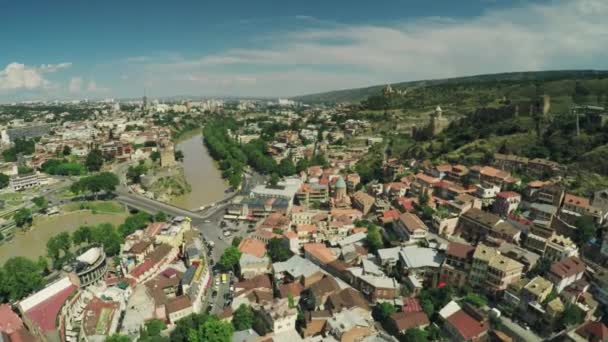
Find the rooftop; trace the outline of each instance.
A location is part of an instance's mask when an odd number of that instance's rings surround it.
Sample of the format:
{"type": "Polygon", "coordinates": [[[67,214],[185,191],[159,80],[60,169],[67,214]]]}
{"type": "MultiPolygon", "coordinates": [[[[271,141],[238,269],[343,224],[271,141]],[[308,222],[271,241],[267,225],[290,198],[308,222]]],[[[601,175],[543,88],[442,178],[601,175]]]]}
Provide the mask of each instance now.
{"type": "Polygon", "coordinates": [[[246,237],[239,243],[238,249],[243,253],[252,255],[261,258],[266,254],[266,245],[262,241],[252,238],[246,237]]]}

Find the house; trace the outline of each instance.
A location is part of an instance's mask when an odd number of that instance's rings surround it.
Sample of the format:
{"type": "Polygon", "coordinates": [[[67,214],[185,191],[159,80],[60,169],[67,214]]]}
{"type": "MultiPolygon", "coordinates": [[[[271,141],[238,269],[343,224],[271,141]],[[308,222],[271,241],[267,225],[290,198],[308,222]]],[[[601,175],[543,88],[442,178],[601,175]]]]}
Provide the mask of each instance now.
{"type": "Polygon", "coordinates": [[[188,296],[181,296],[173,299],[168,302],[165,307],[166,311],[166,315],[169,320],[170,324],[175,324],[178,320],[182,318],[190,315],[193,313],[193,309],[192,304],[188,296]]]}
{"type": "Polygon", "coordinates": [[[400,334],[404,334],[409,329],[413,328],[424,329],[430,325],[429,317],[423,312],[397,312],[392,314],[389,319],[388,324],[391,330],[394,335],[400,334]]]}
{"type": "Polygon", "coordinates": [[[445,259],[441,267],[440,276],[440,281],[451,285],[455,287],[459,288],[465,285],[469,274],[473,259],[473,255],[476,249],[471,245],[451,241],[448,245],[445,259]]]}
{"type": "Polygon", "coordinates": [[[469,278],[471,285],[492,293],[503,292],[509,284],[517,282],[521,277],[524,265],[503,255],[495,248],[480,243],[476,248],[473,257],[473,262],[469,278]]]}
{"type": "Polygon", "coordinates": [[[352,195],[353,199],[353,202],[352,200],[353,207],[354,207],[359,210],[364,214],[362,215],[367,215],[371,209],[375,202],[375,198],[372,196],[364,192],[360,191],[357,192],[352,195]]]}
{"type": "Polygon", "coordinates": [[[330,263],[338,259],[338,256],[333,253],[332,250],[327,247],[321,243],[308,243],[303,246],[304,254],[305,258],[311,261],[319,267],[323,268],[330,263]]]}
{"type": "Polygon", "coordinates": [[[488,320],[474,310],[469,306],[460,307],[455,301],[451,301],[443,308],[439,311],[439,315],[443,323],[444,328],[452,341],[482,341],[488,333],[490,327],[488,320]]]}
{"type": "Polygon", "coordinates": [[[576,329],[571,331],[567,333],[564,340],[566,341],[579,342],[604,342],[608,340],[608,327],[601,322],[596,322],[588,321],[576,329]]]}
{"type": "Polygon", "coordinates": [[[241,277],[245,279],[250,279],[259,275],[265,274],[269,272],[270,268],[271,262],[268,256],[258,257],[254,255],[246,253],[243,253],[239,261],[239,269],[241,277]]]}
{"type": "Polygon", "coordinates": [[[291,256],[291,258],[284,262],[277,262],[272,265],[275,280],[279,283],[286,283],[296,281],[301,282],[304,287],[308,287],[320,280],[324,276],[320,268],[309,260],[303,258],[298,255],[291,256]]]}
{"type": "Polygon", "coordinates": [[[506,191],[500,192],[496,195],[496,198],[493,204],[492,211],[499,216],[506,217],[512,212],[518,208],[521,202],[522,196],[516,192],[512,191],[506,191]]]}
{"type": "Polygon", "coordinates": [[[460,217],[456,230],[467,240],[473,242],[485,241],[489,237],[504,240],[510,242],[518,242],[522,232],[509,223],[504,221],[498,216],[481,210],[476,208],[471,208],[460,217]]]}
{"type": "Polygon", "coordinates": [[[317,310],[324,310],[324,305],[326,302],[328,297],[333,294],[340,290],[338,283],[334,277],[327,275],[320,280],[312,285],[301,294],[303,300],[311,304],[314,304],[314,308],[317,310]]]}
{"type": "Polygon", "coordinates": [[[247,237],[240,242],[238,247],[239,251],[244,254],[252,255],[258,258],[263,258],[266,253],[266,244],[259,240],[247,237]]]}
{"type": "Polygon", "coordinates": [[[574,241],[569,238],[562,235],[554,234],[546,240],[546,244],[544,252],[543,257],[552,261],[560,260],[566,257],[574,257],[579,256],[578,247],[574,241]]]}
{"type": "Polygon", "coordinates": [[[297,319],[298,313],[297,309],[290,307],[288,299],[276,299],[271,302],[262,306],[260,310],[256,311],[269,326],[275,335],[278,334],[295,330],[295,324],[297,319]]]}
{"type": "Polygon", "coordinates": [[[522,290],[521,295],[521,302],[527,304],[531,303],[535,303],[540,304],[544,302],[547,297],[553,289],[553,284],[549,281],[541,276],[536,276],[525,285],[522,290]]]}
{"type": "Polygon", "coordinates": [[[329,310],[332,312],[340,312],[345,309],[350,309],[354,307],[358,307],[367,310],[371,310],[369,305],[367,301],[360,292],[350,287],[349,287],[333,293],[327,298],[325,305],[325,309],[329,310]]]}
{"type": "Polygon", "coordinates": [[[553,283],[557,292],[561,293],[564,289],[582,278],[586,267],[582,261],[576,257],[566,257],[559,261],[554,262],[551,266],[549,271],[546,276],[548,280],[553,283]]]}
{"type": "Polygon", "coordinates": [[[414,214],[406,212],[400,215],[398,220],[393,222],[393,230],[399,237],[403,241],[417,241],[424,238],[428,232],[428,228],[420,218],[414,214]]]}
{"type": "Polygon", "coordinates": [[[362,340],[366,337],[372,335],[376,330],[374,326],[374,322],[369,311],[357,307],[347,309],[335,314],[327,320],[325,329],[327,334],[339,341],[357,341],[362,340]]]}
{"type": "Polygon", "coordinates": [[[440,269],[445,257],[444,254],[433,248],[420,247],[416,245],[412,245],[401,248],[398,254],[399,256],[398,264],[403,276],[409,275],[413,275],[419,278],[430,278],[439,273],[440,269]]]}

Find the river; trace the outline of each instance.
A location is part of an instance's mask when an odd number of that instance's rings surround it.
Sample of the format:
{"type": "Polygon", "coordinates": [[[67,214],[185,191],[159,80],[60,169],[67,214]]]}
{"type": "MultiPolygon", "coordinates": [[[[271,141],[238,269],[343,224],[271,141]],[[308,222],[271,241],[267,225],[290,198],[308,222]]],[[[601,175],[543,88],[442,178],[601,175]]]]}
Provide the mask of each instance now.
{"type": "Polygon", "coordinates": [[[181,150],[184,155],[183,167],[186,179],[191,185],[192,191],[184,195],[171,199],[170,204],[189,210],[195,209],[222,200],[225,196],[225,191],[228,187],[225,181],[222,179],[220,170],[216,166],[214,161],[203,144],[202,139],[202,135],[199,133],[188,137],[188,136],[176,145],[176,150],[181,150]]]}

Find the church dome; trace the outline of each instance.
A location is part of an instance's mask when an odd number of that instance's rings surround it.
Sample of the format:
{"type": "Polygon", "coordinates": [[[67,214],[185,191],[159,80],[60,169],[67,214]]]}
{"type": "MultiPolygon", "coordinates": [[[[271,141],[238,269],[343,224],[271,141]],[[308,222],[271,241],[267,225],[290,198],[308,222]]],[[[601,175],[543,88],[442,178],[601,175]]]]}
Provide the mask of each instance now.
{"type": "Polygon", "coordinates": [[[336,184],[336,189],[342,189],[346,188],[346,184],[343,178],[340,176],[337,181],[336,184]]]}

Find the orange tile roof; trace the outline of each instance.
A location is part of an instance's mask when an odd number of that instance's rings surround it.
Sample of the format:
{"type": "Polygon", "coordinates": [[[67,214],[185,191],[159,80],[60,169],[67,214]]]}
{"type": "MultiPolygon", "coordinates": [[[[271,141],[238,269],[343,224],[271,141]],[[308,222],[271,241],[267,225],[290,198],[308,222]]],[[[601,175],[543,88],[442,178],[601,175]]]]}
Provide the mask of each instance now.
{"type": "Polygon", "coordinates": [[[328,248],[324,244],[320,243],[309,243],[304,245],[304,251],[309,254],[313,256],[322,263],[327,264],[337,259],[337,256],[328,248]]]}
{"type": "Polygon", "coordinates": [[[238,249],[243,253],[252,255],[261,258],[267,253],[266,246],[263,242],[256,239],[251,238],[247,237],[242,240],[239,245],[238,249]]]}

